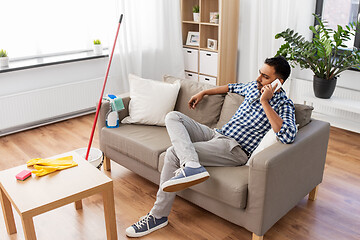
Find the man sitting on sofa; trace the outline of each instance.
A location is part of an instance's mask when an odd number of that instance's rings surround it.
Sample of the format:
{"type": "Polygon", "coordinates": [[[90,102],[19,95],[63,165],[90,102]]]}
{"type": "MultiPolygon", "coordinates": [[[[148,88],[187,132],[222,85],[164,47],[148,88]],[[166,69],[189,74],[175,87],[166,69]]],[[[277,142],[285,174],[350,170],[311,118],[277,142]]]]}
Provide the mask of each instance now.
{"type": "Polygon", "coordinates": [[[179,112],[170,112],[165,119],[166,126],[172,145],[166,153],[160,179],[160,185],[155,203],[150,212],[136,223],[126,229],[127,236],[138,237],[146,235],[167,225],[171,208],[177,192],[204,181],[209,178],[209,174],[203,166],[238,166],[246,164],[251,154],[256,148],[266,133],[272,128],[277,136],[278,140],[285,144],[294,142],[297,131],[295,120],[295,110],[293,102],[287,96],[283,89],[274,92],[276,86],[272,87],[271,83],[277,79],[283,84],[290,74],[290,67],[287,61],[282,57],[267,58],[259,71],[259,75],[255,81],[246,84],[242,83],[230,84],[201,91],[190,99],[188,107],[195,109],[196,105],[202,100],[205,95],[222,94],[229,92],[237,93],[245,97],[234,116],[220,129],[212,129],[194,120],[179,112]]]}

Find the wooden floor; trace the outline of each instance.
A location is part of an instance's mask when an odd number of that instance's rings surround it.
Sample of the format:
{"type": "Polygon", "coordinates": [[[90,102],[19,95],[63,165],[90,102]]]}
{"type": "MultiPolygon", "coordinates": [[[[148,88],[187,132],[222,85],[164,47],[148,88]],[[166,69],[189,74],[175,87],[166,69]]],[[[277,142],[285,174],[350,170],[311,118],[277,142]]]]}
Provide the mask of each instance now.
{"type": "MultiPolygon", "coordinates": [[[[314,203],[305,198],[266,233],[264,239],[269,240],[287,240],[291,239],[302,240],[360,240],[360,135],[332,127],[323,182],[320,186],[317,199],[314,203]]],[[[25,163],[29,159],[39,157],[47,157],[87,146],[94,114],[15,134],[0,138],[0,171],[25,163]]],[[[96,195],[83,200],[83,210],[76,211],[72,204],[38,216],[34,218],[35,229],[39,240],[75,239],[80,240],[106,239],[101,195],[96,195]]],[[[251,233],[244,229],[226,221],[182,199],[177,197],[172,211],[169,218],[169,225],[165,228],[151,234],[141,239],[195,239],[225,239],[229,240],[240,239],[251,239],[251,233]]],[[[117,164],[112,163],[112,172],[104,172],[114,180],[114,187],[117,227],[119,239],[128,239],[125,235],[125,229],[139,218],[150,210],[154,202],[157,190],[157,186],[117,164]]],[[[18,233],[9,236],[6,231],[2,213],[0,213],[0,239],[24,239],[20,218],[14,210],[14,215],[18,233]]],[[[98,147],[98,140],[96,135],[92,146],[98,147]]]]}

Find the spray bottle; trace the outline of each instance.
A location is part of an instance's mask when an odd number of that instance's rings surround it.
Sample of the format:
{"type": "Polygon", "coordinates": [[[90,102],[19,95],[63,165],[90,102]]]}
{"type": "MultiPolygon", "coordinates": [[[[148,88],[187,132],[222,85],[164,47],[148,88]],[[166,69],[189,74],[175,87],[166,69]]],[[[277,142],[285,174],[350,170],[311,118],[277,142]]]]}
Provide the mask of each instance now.
{"type": "Polygon", "coordinates": [[[118,111],[124,109],[124,106],[121,98],[117,98],[116,96],[112,94],[108,94],[108,96],[103,98],[105,100],[109,101],[110,103],[110,109],[106,116],[106,127],[109,128],[115,128],[119,127],[119,122],[118,111]]]}

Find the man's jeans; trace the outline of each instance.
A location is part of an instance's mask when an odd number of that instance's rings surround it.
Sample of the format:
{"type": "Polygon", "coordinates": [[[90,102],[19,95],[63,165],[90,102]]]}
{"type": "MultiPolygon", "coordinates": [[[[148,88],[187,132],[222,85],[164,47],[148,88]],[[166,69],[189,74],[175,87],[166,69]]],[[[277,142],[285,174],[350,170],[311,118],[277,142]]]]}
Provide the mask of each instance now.
{"type": "Polygon", "coordinates": [[[166,117],[165,121],[166,127],[172,143],[171,147],[167,149],[164,161],[164,165],[161,173],[159,191],[158,189],[157,198],[151,212],[157,219],[169,215],[176,193],[162,191],[160,186],[165,182],[174,176],[174,171],[183,166],[189,161],[199,162],[202,166],[236,166],[243,165],[247,162],[248,158],[246,154],[241,148],[235,139],[225,136],[179,112],[170,112],[166,117]]]}

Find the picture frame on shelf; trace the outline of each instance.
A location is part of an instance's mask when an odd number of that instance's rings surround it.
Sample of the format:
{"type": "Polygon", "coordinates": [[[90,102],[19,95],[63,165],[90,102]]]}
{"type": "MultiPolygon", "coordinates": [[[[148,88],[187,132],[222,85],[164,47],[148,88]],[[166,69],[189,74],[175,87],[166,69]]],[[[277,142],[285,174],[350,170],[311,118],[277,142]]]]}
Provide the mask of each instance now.
{"type": "Polygon", "coordinates": [[[219,12],[210,12],[210,23],[213,23],[218,24],[219,22],[219,12]]]}
{"type": "Polygon", "coordinates": [[[211,39],[207,39],[207,48],[214,50],[217,50],[217,40],[211,39]]]}
{"type": "Polygon", "coordinates": [[[199,32],[197,32],[189,31],[188,34],[187,38],[186,45],[193,46],[199,46],[199,32]]]}

